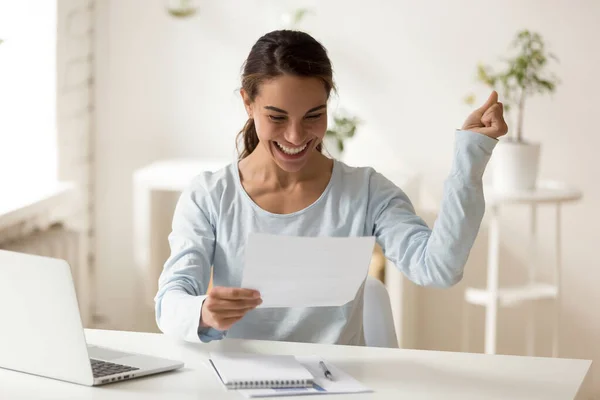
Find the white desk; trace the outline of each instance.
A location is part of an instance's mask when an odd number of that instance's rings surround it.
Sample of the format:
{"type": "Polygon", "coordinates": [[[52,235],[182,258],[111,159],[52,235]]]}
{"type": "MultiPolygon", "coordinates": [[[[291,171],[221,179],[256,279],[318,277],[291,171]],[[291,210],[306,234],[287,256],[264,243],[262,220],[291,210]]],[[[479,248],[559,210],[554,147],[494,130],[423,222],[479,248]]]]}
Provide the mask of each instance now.
{"type": "MultiPolygon", "coordinates": [[[[226,391],[206,364],[207,352],[217,350],[300,355],[317,354],[329,360],[374,390],[374,393],[324,396],[329,399],[420,399],[529,400],[540,399],[549,400],[586,399],[591,377],[591,361],[548,358],[537,358],[444,352],[323,345],[261,341],[227,340],[205,344],[178,343],[160,334],[91,330],[86,330],[88,342],[124,350],[178,359],[185,362],[185,367],[178,371],[92,388],[0,369],[0,399],[95,399],[100,400],[151,399],[243,399],[236,391],[226,391]]],[[[315,400],[323,397],[310,397],[315,400]]]]}

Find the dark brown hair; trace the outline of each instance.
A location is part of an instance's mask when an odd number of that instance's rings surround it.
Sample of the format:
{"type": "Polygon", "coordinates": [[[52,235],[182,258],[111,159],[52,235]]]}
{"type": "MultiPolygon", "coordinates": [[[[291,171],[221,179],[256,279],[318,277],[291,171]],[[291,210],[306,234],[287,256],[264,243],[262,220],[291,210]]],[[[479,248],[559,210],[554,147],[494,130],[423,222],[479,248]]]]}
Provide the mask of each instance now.
{"type": "MultiPolygon", "coordinates": [[[[243,66],[242,79],[242,86],[252,101],[257,97],[261,82],[283,75],[290,75],[304,77],[315,77],[322,80],[326,89],[328,98],[334,87],[332,66],[325,48],[316,40],[305,32],[289,30],[277,30],[262,36],[253,46],[243,66]]],[[[238,158],[243,159],[253,152],[259,142],[258,136],[255,127],[254,120],[250,117],[238,135],[238,144],[240,136],[243,147],[238,158]]],[[[317,150],[322,152],[322,145],[318,144],[317,150]]]]}

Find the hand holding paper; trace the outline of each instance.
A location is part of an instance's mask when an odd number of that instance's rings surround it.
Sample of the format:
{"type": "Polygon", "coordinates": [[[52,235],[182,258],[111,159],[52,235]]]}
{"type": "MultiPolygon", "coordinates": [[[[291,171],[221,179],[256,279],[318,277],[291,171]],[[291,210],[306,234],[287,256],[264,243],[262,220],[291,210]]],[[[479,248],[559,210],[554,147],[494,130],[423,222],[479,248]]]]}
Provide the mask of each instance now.
{"type": "Polygon", "coordinates": [[[228,330],[234,323],[238,321],[249,311],[257,307],[262,301],[259,293],[253,290],[239,288],[219,287],[217,286],[212,289],[202,306],[201,319],[201,327],[211,327],[218,330],[228,330]]]}

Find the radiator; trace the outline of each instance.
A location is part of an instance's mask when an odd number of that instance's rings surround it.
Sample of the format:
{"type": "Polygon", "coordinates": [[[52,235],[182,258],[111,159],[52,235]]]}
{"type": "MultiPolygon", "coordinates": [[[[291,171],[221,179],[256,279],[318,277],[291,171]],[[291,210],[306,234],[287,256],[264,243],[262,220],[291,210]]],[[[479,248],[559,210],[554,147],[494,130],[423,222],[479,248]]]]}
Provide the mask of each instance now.
{"type": "Polygon", "coordinates": [[[80,234],[67,228],[61,224],[55,224],[43,230],[36,230],[18,238],[14,238],[8,241],[0,243],[0,249],[36,255],[64,259],[70,264],[77,295],[81,314],[84,325],[88,325],[90,316],[89,307],[90,291],[87,285],[89,281],[81,261],[80,234]]]}

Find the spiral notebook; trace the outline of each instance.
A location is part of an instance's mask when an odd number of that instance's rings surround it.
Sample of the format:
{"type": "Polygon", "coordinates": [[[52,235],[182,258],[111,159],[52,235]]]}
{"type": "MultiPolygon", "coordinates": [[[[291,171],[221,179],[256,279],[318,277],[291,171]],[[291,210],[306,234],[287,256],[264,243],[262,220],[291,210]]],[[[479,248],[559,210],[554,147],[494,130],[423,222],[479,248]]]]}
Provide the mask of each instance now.
{"type": "Polygon", "coordinates": [[[285,388],[313,387],[313,374],[299,362],[294,356],[282,355],[267,355],[236,353],[211,353],[209,360],[217,375],[227,389],[285,388]]]}

